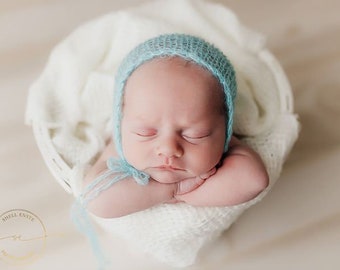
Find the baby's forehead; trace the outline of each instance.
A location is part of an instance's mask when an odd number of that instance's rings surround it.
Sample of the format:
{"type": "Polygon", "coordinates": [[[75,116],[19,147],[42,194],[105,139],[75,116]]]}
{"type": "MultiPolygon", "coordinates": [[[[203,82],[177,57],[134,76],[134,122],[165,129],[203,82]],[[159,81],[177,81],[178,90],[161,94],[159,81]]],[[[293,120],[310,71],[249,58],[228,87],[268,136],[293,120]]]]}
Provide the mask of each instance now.
{"type": "Polygon", "coordinates": [[[219,81],[207,68],[200,65],[193,60],[187,59],[176,55],[174,56],[162,56],[156,57],[143,63],[134,70],[127,79],[125,87],[125,91],[126,91],[131,80],[138,81],[137,85],[147,78],[151,79],[155,79],[158,75],[163,73],[167,74],[175,79],[178,77],[194,75],[196,81],[205,83],[209,89],[218,89],[220,93],[224,96],[223,86],[219,81]]]}
{"type": "MultiPolygon", "coordinates": [[[[136,99],[136,94],[144,95],[148,97],[154,93],[160,93],[158,86],[162,88],[164,84],[172,84],[171,80],[174,80],[187,81],[183,87],[190,85],[192,96],[196,100],[200,97],[210,101],[220,112],[225,113],[224,94],[223,87],[215,76],[206,68],[201,66],[195,62],[178,56],[164,56],[162,57],[158,57],[148,61],[139,66],[129,77],[125,86],[124,103],[132,97],[136,99]],[[199,89],[204,89],[205,94],[196,95],[195,92],[199,89]],[[162,75],[166,74],[165,77],[162,75]]],[[[183,85],[174,84],[177,86],[183,86],[183,85]]],[[[169,90],[171,88],[164,88],[169,90]]]]}

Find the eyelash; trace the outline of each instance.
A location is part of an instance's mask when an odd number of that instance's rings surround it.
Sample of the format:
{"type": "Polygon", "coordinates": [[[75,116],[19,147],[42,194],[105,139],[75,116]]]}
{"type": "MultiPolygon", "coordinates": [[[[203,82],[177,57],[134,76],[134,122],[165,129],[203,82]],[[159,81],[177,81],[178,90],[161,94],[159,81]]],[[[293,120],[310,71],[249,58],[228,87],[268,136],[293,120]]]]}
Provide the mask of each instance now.
{"type": "MultiPolygon", "coordinates": [[[[189,136],[184,134],[180,135],[186,140],[198,140],[206,138],[210,136],[210,134],[205,135],[201,136],[189,136]]],[[[146,138],[150,138],[155,136],[157,134],[154,132],[144,132],[146,133],[140,132],[134,132],[134,134],[140,137],[146,138]]]]}
{"type": "Polygon", "coordinates": [[[197,140],[205,138],[209,136],[210,135],[198,136],[196,137],[192,136],[182,135],[184,138],[193,140],[197,140]]]}
{"type": "Polygon", "coordinates": [[[156,135],[152,133],[148,134],[150,133],[141,133],[135,132],[136,135],[142,137],[151,137],[156,135]]]}

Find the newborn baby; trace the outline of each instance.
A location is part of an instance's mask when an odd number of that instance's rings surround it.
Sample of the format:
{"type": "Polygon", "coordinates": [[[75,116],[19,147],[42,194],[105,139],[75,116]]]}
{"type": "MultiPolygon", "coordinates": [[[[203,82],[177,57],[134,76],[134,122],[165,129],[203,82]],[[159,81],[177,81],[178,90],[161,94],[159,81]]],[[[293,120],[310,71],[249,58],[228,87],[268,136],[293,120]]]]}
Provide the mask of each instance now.
{"type": "Polygon", "coordinates": [[[101,155],[88,172],[85,179],[85,186],[91,185],[104,174],[110,172],[105,178],[119,174],[119,171],[111,171],[107,161],[113,157],[122,160],[125,165],[121,167],[123,172],[126,165],[134,171],[147,177],[147,181],[142,185],[136,182],[136,174],[132,173],[121,180],[113,182],[90,199],[86,205],[88,210],[97,216],[108,218],[124,216],[163,203],[185,203],[195,206],[230,206],[245,202],[253,198],[266,188],[269,182],[267,172],[259,155],[232,134],[233,100],[236,94],[236,81],[234,71],[228,59],[214,46],[196,37],[185,35],[174,34],[160,36],[147,41],[133,50],[122,63],[116,79],[115,112],[118,116],[114,116],[114,140],[110,140],[101,155]]]}

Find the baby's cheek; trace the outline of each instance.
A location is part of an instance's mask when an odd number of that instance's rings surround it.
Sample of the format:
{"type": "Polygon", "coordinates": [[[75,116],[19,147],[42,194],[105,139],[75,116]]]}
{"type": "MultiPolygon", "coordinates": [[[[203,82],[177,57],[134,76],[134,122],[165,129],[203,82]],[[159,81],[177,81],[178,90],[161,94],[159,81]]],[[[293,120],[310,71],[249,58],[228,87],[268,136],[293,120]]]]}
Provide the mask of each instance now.
{"type": "Polygon", "coordinates": [[[141,152],[138,146],[134,144],[131,140],[125,139],[122,143],[123,154],[128,163],[136,168],[137,168],[139,161],[139,156],[141,152]]]}
{"type": "Polygon", "coordinates": [[[131,165],[137,169],[141,170],[142,168],[142,166],[141,162],[142,160],[139,156],[138,151],[136,148],[135,150],[126,152],[125,157],[125,158],[128,162],[131,165]]]}
{"type": "Polygon", "coordinates": [[[209,171],[213,168],[220,162],[223,152],[223,150],[217,149],[213,149],[209,148],[211,149],[206,149],[206,150],[199,154],[194,155],[195,161],[193,162],[195,165],[196,170],[199,174],[203,174],[209,171]]]}

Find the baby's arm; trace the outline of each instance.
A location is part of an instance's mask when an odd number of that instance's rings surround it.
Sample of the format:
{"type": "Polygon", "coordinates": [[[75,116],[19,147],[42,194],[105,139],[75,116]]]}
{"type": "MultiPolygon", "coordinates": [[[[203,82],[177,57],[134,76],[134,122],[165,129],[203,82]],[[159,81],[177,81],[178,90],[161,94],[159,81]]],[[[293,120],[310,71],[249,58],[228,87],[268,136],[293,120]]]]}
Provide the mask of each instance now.
{"type": "Polygon", "coordinates": [[[175,198],[179,200],[195,206],[229,206],[239,204],[250,200],[255,197],[269,185],[269,178],[264,165],[259,155],[250,148],[234,137],[232,138],[227,155],[222,162],[222,165],[217,170],[215,174],[211,176],[200,186],[196,189],[188,193],[181,195],[175,195],[175,198]]]}
{"type": "MultiPolygon", "coordinates": [[[[178,183],[166,184],[160,183],[150,178],[149,183],[144,186],[137,184],[135,180],[131,177],[122,180],[114,184],[106,190],[101,192],[99,195],[88,203],[88,210],[97,216],[105,218],[119,217],[143,210],[162,203],[175,203],[178,201],[174,197],[175,193],[179,194],[186,193],[196,188],[204,181],[197,178],[195,178],[184,180],[178,183]]],[[[85,178],[84,183],[84,187],[85,187],[104,172],[108,170],[106,163],[108,158],[117,156],[112,140],[106,147],[101,155],[94,165],[90,169],[85,178]]]]}

